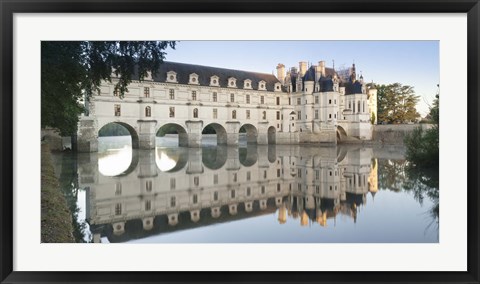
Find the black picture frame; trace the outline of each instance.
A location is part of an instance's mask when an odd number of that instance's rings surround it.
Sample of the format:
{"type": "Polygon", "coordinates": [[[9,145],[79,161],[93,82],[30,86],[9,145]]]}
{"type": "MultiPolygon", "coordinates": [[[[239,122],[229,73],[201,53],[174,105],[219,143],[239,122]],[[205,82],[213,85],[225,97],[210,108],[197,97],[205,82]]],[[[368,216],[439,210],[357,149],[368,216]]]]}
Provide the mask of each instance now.
{"type": "Polygon", "coordinates": [[[201,282],[234,283],[315,283],[319,282],[346,283],[396,282],[401,283],[479,283],[479,207],[480,201],[478,192],[480,175],[478,174],[479,148],[478,134],[480,125],[478,120],[480,71],[479,66],[479,23],[480,5],[478,0],[422,0],[418,1],[378,0],[357,1],[349,0],[276,0],[258,0],[254,1],[242,0],[225,1],[219,0],[149,0],[137,1],[131,0],[115,1],[103,0],[99,1],[89,0],[66,1],[46,0],[0,0],[2,35],[0,45],[1,55],[0,100],[1,111],[0,146],[0,206],[1,210],[0,227],[0,283],[61,283],[65,282],[86,283],[197,283],[201,282]],[[32,272],[21,272],[13,271],[13,197],[14,187],[12,166],[15,162],[13,155],[14,143],[13,138],[13,28],[13,14],[18,13],[146,13],[159,12],[200,13],[204,12],[215,13],[310,13],[314,12],[329,13],[467,13],[468,39],[468,175],[468,256],[468,272],[463,272],[270,272],[32,272]]]}

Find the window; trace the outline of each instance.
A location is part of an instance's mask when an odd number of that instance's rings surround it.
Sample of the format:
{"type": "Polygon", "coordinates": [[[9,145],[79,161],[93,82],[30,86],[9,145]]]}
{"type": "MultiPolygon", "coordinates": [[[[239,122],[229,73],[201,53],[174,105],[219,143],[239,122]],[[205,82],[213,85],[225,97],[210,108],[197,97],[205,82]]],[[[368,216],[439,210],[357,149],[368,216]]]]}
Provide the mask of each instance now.
{"type": "Polygon", "coordinates": [[[297,115],[297,119],[300,120],[301,120],[301,111],[298,111],[297,115]]]}
{"type": "Polygon", "coordinates": [[[193,111],[193,116],[194,118],[198,118],[198,110],[196,107],[193,111]]]}
{"type": "Polygon", "coordinates": [[[115,195],[118,196],[122,194],[122,184],[119,182],[118,181],[115,185],[115,195]]]}
{"type": "Polygon", "coordinates": [[[288,105],[291,105],[291,98],[288,98],[288,105]]]}
{"type": "Polygon", "coordinates": [[[319,96],[315,96],[315,104],[318,104],[319,102],[319,96]]]}
{"type": "Polygon", "coordinates": [[[171,118],[175,117],[175,107],[169,107],[169,117],[171,118]]]}
{"type": "Polygon", "coordinates": [[[170,200],[170,207],[175,207],[176,205],[176,197],[174,196],[172,196],[170,200]]]}
{"type": "MultiPolygon", "coordinates": [[[[276,97],[276,105],[280,105],[280,97],[276,97]]],[[[278,85],[277,88],[278,90],[278,85]]]]}
{"type": "Polygon", "coordinates": [[[119,97],[120,93],[118,88],[115,88],[113,94],[114,96],[119,97]]]}
{"type": "Polygon", "coordinates": [[[235,190],[231,190],[231,198],[235,198],[235,190]]]}
{"type": "Polygon", "coordinates": [[[359,114],[360,112],[360,101],[358,101],[358,110],[357,108],[359,114]]]}
{"type": "Polygon", "coordinates": [[[318,180],[319,180],[319,174],[320,174],[319,170],[316,170],[315,173],[315,179],[318,180]]]}
{"type": "Polygon", "coordinates": [[[232,119],[236,119],[236,110],[233,110],[232,113],[232,119]]]}
{"type": "Polygon", "coordinates": [[[147,180],[145,185],[146,189],[147,192],[151,192],[152,190],[152,182],[151,180],[147,180]]]}
{"type": "Polygon", "coordinates": [[[216,108],[214,109],[213,110],[213,118],[216,119],[218,118],[218,112],[216,108]]]}
{"type": "Polygon", "coordinates": [[[266,118],[266,111],[263,111],[262,114],[262,119],[265,120],[266,118]]]}
{"type": "Polygon", "coordinates": [[[335,98],[334,103],[336,106],[336,100],[335,98]]]}
{"type": "Polygon", "coordinates": [[[175,98],[175,90],[173,89],[169,89],[169,98],[172,100],[176,99],[175,98]]]}
{"type": "Polygon", "coordinates": [[[235,102],[235,98],[234,93],[231,93],[230,96],[230,102],[235,102]]]}
{"type": "Polygon", "coordinates": [[[329,119],[333,118],[332,117],[331,113],[330,115],[329,113],[329,119]]]}
{"type": "Polygon", "coordinates": [[[320,186],[316,185],[315,188],[316,195],[317,194],[321,193],[320,192],[320,186]]]}
{"type": "Polygon", "coordinates": [[[260,103],[263,104],[264,104],[264,96],[260,96],[260,103]]]}
{"type": "Polygon", "coordinates": [[[251,180],[251,173],[249,170],[246,174],[246,180],[249,181],[251,180]]]}
{"type": "Polygon", "coordinates": [[[246,97],[246,103],[249,104],[250,104],[250,95],[247,94],[246,97]]]}
{"type": "Polygon", "coordinates": [[[333,103],[332,102],[331,98],[330,100],[329,98],[329,104],[333,103]]]}
{"type": "Polygon", "coordinates": [[[278,182],[277,184],[277,192],[280,192],[281,190],[281,186],[278,182]]]}
{"type": "Polygon", "coordinates": [[[218,201],[218,198],[219,196],[217,191],[215,191],[214,194],[213,199],[214,197],[214,201],[218,201]]]}
{"type": "Polygon", "coordinates": [[[237,173],[233,173],[233,182],[237,182],[237,173]]]}
{"type": "Polygon", "coordinates": [[[115,206],[115,215],[117,215],[117,216],[122,214],[122,205],[121,203],[117,203],[115,206]]]}
{"type": "Polygon", "coordinates": [[[365,113],[365,101],[361,102],[363,103],[363,113],[365,113]]]}
{"type": "Polygon", "coordinates": [[[114,107],[114,112],[115,116],[120,116],[121,114],[121,108],[119,104],[115,104],[114,107]]]}
{"type": "Polygon", "coordinates": [[[277,169],[277,177],[280,177],[281,172],[280,169],[277,169]]]}
{"type": "Polygon", "coordinates": [[[213,102],[217,102],[217,92],[213,92],[212,98],[213,102]]]}
{"type": "Polygon", "coordinates": [[[170,189],[175,189],[176,187],[176,179],[174,178],[170,178],[170,189]]]}
{"type": "Polygon", "coordinates": [[[247,187],[247,190],[246,195],[249,196],[251,195],[251,188],[249,187],[247,187]]]}
{"type": "Polygon", "coordinates": [[[315,119],[318,119],[318,110],[315,110],[315,119]]]}
{"type": "Polygon", "coordinates": [[[146,201],[145,202],[145,211],[150,211],[151,209],[151,202],[152,201],[148,200],[146,201]]]}
{"type": "Polygon", "coordinates": [[[277,111],[276,114],[276,119],[279,120],[280,120],[280,111],[277,111]]]}
{"type": "Polygon", "coordinates": [[[147,117],[151,117],[151,107],[149,106],[148,105],[145,109],[145,116],[147,117]]]}
{"type": "Polygon", "coordinates": [[[214,184],[218,184],[218,174],[215,174],[213,178],[214,179],[213,182],[214,184]]]}
{"type": "Polygon", "coordinates": [[[267,172],[265,169],[263,173],[263,178],[266,179],[267,177],[267,172]]]}
{"type": "Polygon", "coordinates": [[[250,119],[250,110],[246,110],[246,119],[250,119]]]}
{"type": "Polygon", "coordinates": [[[196,194],[194,194],[192,198],[193,204],[197,204],[198,202],[198,195],[196,194]]]}
{"type": "Polygon", "coordinates": [[[300,169],[298,169],[297,172],[298,177],[301,178],[302,176],[302,170],[300,169]]]}
{"type": "Polygon", "coordinates": [[[147,98],[151,97],[150,96],[150,88],[148,87],[144,87],[144,96],[147,98]]]}
{"type": "Polygon", "coordinates": [[[196,176],[194,178],[194,184],[195,186],[199,186],[199,178],[200,177],[196,176]]]}
{"type": "Polygon", "coordinates": [[[196,91],[192,91],[191,96],[192,94],[192,99],[193,101],[197,100],[197,95],[196,91]]]}
{"type": "Polygon", "coordinates": [[[261,193],[262,195],[265,194],[265,190],[266,192],[265,187],[266,186],[262,186],[261,189],[261,193]]]}
{"type": "Polygon", "coordinates": [[[297,105],[301,105],[301,98],[297,98],[297,105]]]}

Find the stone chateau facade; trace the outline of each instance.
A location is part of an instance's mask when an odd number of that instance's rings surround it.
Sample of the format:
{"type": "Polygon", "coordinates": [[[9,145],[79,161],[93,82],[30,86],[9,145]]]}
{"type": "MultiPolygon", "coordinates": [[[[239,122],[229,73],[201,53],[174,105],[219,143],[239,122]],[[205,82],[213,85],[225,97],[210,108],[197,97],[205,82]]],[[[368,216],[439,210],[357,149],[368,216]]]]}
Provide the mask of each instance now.
{"type": "Polygon", "coordinates": [[[150,73],[143,81],[135,80],[128,86],[128,91],[122,99],[114,88],[118,79],[112,76],[112,82],[103,82],[97,95],[92,97],[87,106],[88,112],[80,118],[78,134],[78,151],[83,152],[98,152],[98,131],[104,126],[110,123],[118,123],[127,128],[131,135],[133,148],[148,149],[155,149],[155,137],[160,128],[167,126],[175,128],[179,135],[179,146],[201,147],[202,132],[209,125],[216,131],[218,144],[238,145],[239,133],[245,130],[248,143],[265,144],[336,143],[350,139],[370,140],[372,136],[371,116],[377,112],[376,89],[372,88],[368,89],[361,76],[357,76],[355,64],[343,72],[338,72],[333,68],[326,67],[323,60],[316,65],[310,65],[305,62],[300,62],[298,67],[293,67],[286,71],[284,64],[277,64],[277,75],[171,62],[164,62],[153,77],[150,73]]]}

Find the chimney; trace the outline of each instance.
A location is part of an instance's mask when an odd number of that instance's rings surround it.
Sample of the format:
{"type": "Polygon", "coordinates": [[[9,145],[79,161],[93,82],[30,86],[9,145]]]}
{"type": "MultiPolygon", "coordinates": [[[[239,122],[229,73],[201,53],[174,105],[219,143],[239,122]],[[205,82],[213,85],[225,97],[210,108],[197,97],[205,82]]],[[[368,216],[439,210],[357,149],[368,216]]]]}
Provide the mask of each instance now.
{"type": "Polygon", "coordinates": [[[285,81],[285,65],[279,63],[276,68],[277,70],[277,77],[278,79],[281,83],[283,85],[285,81]]]}
{"type": "Polygon", "coordinates": [[[318,65],[320,69],[320,73],[321,71],[322,76],[326,76],[325,65],[325,61],[320,61],[319,60],[318,65]]]}
{"type": "Polygon", "coordinates": [[[307,62],[303,61],[300,61],[299,64],[300,75],[303,76],[304,76],[307,70],[307,62]]]}

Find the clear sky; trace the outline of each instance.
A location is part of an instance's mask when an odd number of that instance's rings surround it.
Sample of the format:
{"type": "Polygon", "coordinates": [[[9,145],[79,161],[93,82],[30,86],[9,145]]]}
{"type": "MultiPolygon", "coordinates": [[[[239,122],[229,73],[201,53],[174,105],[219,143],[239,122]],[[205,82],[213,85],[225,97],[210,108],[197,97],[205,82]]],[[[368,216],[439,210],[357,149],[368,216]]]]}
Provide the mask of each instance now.
{"type": "Polygon", "coordinates": [[[179,41],[175,50],[167,50],[166,60],[171,61],[204,65],[225,68],[276,74],[276,67],[278,63],[284,64],[287,68],[298,67],[298,61],[306,61],[315,65],[322,60],[326,61],[327,67],[332,67],[334,60],[336,69],[350,66],[354,62],[357,68],[357,73],[362,73],[366,82],[374,82],[378,84],[388,84],[398,82],[404,85],[414,86],[415,93],[421,97],[416,109],[424,116],[428,112],[428,108],[435,96],[439,82],[439,41],[312,41],[307,41],[179,41]]]}

